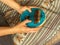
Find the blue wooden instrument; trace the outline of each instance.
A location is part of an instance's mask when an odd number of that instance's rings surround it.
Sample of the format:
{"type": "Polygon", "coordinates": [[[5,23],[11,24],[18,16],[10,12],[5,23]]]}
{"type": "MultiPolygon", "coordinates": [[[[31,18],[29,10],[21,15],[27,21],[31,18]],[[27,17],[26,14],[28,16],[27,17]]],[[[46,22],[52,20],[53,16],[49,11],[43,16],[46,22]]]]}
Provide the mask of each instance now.
{"type": "Polygon", "coordinates": [[[31,19],[31,22],[28,22],[26,25],[31,28],[34,28],[42,25],[45,21],[46,17],[44,11],[39,8],[31,8],[31,11],[33,12],[30,12],[27,10],[22,13],[20,17],[20,21],[22,22],[22,21],[26,20],[27,16],[30,21],[31,19]]]}

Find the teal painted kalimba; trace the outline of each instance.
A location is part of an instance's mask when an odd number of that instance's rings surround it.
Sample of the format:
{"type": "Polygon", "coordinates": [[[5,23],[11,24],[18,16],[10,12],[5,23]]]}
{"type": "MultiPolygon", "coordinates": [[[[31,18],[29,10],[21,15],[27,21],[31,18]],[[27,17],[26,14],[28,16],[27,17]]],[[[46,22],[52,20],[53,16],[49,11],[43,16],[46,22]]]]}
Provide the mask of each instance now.
{"type": "Polygon", "coordinates": [[[20,17],[20,20],[21,22],[25,20],[26,19],[32,20],[30,21],[32,22],[28,22],[26,25],[31,28],[33,28],[43,25],[46,19],[46,17],[44,11],[39,8],[31,8],[31,11],[33,12],[30,12],[27,10],[22,13],[20,17]]]}

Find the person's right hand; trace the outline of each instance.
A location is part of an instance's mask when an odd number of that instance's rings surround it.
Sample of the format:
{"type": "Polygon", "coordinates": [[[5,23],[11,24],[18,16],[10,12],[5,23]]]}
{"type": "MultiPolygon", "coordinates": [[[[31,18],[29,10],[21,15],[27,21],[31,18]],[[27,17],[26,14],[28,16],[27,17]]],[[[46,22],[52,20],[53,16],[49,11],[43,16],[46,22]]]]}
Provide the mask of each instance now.
{"type": "Polygon", "coordinates": [[[21,6],[20,11],[19,9],[20,13],[20,14],[24,12],[25,10],[29,10],[27,11],[31,12],[31,8],[27,6],[21,6]]]}
{"type": "Polygon", "coordinates": [[[31,12],[31,9],[30,8],[26,6],[22,6],[15,2],[15,0],[0,0],[1,1],[6,4],[10,7],[16,10],[20,13],[24,12],[22,11],[29,10],[27,11],[31,12]]]}
{"type": "Polygon", "coordinates": [[[18,11],[17,12],[21,13],[20,14],[24,11],[27,10],[30,12],[31,12],[31,8],[38,8],[35,6],[22,6],[15,2],[15,0],[0,0],[1,1],[6,4],[10,7],[18,11]]]}

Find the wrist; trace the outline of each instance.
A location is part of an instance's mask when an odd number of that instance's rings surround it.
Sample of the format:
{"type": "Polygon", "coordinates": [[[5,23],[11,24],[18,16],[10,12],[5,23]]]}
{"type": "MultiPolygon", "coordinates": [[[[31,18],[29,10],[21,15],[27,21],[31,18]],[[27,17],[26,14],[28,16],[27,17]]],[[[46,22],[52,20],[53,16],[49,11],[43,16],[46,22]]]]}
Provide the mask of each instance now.
{"type": "Polygon", "coordinates": [[[15,27],[11,28],[10,29],[10,33],[13,34],[17,33],[17,30],[15,29],[13,28],[15,27]]]}
{"type": "Polygon", "coordinates": [[[14,28],[10,29],[11,34],[21,33],[24,32],[16,27],[12,27],[14,28]]]}

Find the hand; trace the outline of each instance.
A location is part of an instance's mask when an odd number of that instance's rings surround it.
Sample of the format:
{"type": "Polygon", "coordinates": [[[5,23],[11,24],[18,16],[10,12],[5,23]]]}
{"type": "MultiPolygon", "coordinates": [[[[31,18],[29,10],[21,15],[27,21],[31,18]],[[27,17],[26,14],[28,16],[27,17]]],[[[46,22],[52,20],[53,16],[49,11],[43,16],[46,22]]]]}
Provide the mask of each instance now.
{"type": "Polygon", "coordinates": [[[1,1],[10,7],[16,10],[20,13],[21,13],[26,10],[29,10],[31,12],[30,8],[26,6],[22,6],[17,3],[13,0],[0,0],[1,1]]]}
{"type": "Polygon", "coordinates": [[[12,29],[17,31],[17,33],[28,33],[36,32],[41,29],[39,28],[43,28],[41,27],[43,26],[35,28],[30,28],[26,26],[26,23],[31,22],[28,20],[23,21],[25,22],[20,23],[13,28],[12,29]]]}
{"type": "Polygon", "coordinates": [[[1,1],[6,4],[10,7],[16,10],[17,10],[17,12],[21,13],[26,10],[29,10],[27,11],[31,12],[31,8],[36,8],[36,6],[22,6],[17,3],[13,0],[0,0],[1,1]]]}
{"type": "Polygon", "coordinates": [[[22,14],[25,10],[29,10],[27,11],[31,12],[31,8],[27,6],[21,6],[20,10],[20,14],[22,14]]]}
{"type": "Polygon", "coordinates": [[[21,5],[20,13],[21,13],[26,10],[29,10],[27,11],[32,12],[31,9],[32,8],[38,8],[40,7],[32,6],[24,6],[22,7],[21,5]]]}

